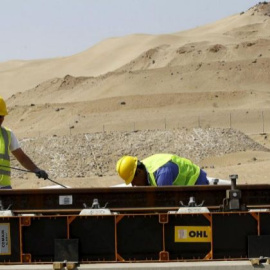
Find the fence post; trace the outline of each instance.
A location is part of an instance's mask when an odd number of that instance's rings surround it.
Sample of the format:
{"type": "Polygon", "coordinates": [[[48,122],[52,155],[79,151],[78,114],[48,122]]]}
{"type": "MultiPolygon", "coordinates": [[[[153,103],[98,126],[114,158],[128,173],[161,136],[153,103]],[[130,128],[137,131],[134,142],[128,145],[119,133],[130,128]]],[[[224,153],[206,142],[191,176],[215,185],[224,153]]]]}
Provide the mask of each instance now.
{"type": "Polygon", "coordinates": [[[264,133],[264,112],[263,111],[261,112],[262,116],[262,133],[264,133]]]}

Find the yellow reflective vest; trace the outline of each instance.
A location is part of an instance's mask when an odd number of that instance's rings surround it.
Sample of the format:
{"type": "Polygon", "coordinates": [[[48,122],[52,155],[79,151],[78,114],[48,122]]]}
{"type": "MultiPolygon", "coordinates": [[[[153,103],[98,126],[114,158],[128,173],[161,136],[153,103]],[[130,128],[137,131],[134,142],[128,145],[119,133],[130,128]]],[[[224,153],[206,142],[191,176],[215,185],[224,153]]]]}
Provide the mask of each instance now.
{"type": "Polygon", "coordinates": [[[0,129],[0,186],[9,186],[11,185],[10,174],[11,176],[10,163],[10,150],[11,136],[11,132],[9,129],[2,127],[0,129]],[[6,167],[2,167],[1,165],[5,166],[6,167]]]}
{"type": "Polygon", "coordinates": [[[176,155],[168,154],[155,154],[141,161],[145,166],[149,175],[150,184],[153,186],[157,186],[156,180],[154,174],[157,170],[168,162],[170,161],[174,163],[178,166],[179,172],[176,178],[173,183],[173,185],[195,185],[200,173],[200,167],[194,164],[189,160],[176,155]]]}

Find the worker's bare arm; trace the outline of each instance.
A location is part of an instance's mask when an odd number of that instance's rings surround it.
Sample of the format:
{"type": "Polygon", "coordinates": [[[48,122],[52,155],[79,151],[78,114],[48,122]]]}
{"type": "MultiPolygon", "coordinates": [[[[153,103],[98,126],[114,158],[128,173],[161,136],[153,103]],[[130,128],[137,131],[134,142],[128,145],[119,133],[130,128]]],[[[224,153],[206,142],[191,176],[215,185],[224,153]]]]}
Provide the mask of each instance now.
{"type": "Polygon", "coordinates": [[[25,152],[20,148],[16,149],[17,150],[12,151],[12,153],[15,157],[20,163],[23,167],[33,172],[35,172],[38,168],[25,152]]]}

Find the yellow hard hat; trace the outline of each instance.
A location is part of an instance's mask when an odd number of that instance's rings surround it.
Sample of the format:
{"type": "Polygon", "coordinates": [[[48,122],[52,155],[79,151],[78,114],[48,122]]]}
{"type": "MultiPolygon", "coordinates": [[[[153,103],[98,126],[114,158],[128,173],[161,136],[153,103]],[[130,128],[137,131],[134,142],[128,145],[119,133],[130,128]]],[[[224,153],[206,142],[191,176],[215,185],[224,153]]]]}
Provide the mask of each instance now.
{"type": "Polygon", "coordinates": [[[125,181],[126,185],[129,185],[133,180],[137,167],[137,163],[138,159],[137,157],[129,156],[123,156],[123,157],[119,159],[116,165],[116,170],[121,178],[125,181]]]}
{"type": "Polygon", "coordinates": [[[6,104],[2,97],[0,95],[0,116],[6,116],[8,113],[6,108],[6,104]]]}

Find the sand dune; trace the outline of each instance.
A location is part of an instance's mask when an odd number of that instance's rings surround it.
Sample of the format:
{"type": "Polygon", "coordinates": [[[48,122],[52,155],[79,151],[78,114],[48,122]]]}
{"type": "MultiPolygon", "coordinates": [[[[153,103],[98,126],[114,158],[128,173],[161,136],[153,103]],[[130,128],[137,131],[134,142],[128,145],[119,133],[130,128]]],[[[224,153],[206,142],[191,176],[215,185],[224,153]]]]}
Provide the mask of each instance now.
{"type": "MultiPolygon", "coordinates": [[[[67,74],[75,77],[84,76],[88,77],[104,75],[109,72],[114,72],[119,70],[132,71],[154,69],[165,68],[180,67],[182,72],[183,65],[190,72],[195,72],[198,66],[192,67],[192,65],[222,61],[230,61],[237,65],[237,61],[244,61],[238,63],[244,65],[249,64],[248,60],[254,61],[258,58],[269,58],[270,51],[268,50],[270,29],[269,5],[260,4],[254,7],[242,14],[237,14],[208,25],[203,26],[193,29],[168,35],[140,35],[138,34],[105,40],[98,44],[81,53],[67,57],[51,59],[44,59],[32,61],[13,61],[0,63],[0,86],[3,90],[2,95],[7,98],[18,92],[23,92],[44,82],[56,78],[64,78],[67,74]],[[244,46],[245,42],[252,44],[244,46]],[[263,39],[265,44],[261,44],[263,39]]],[[[216,69],[215,65],[212,69],[216,69]]],[[[263,63],[266,65],[270,63],[263,63]]]]}

